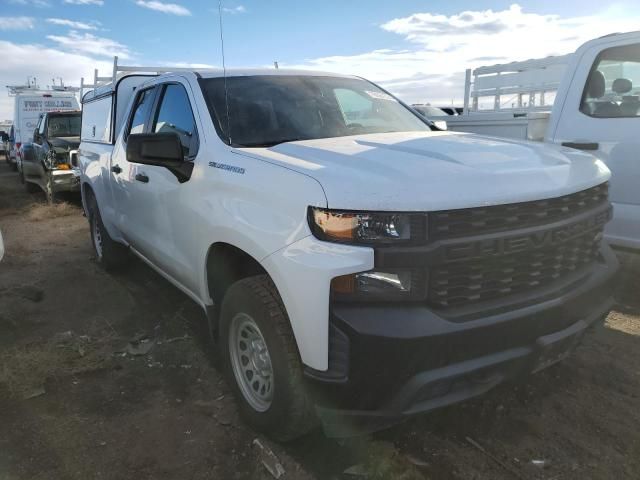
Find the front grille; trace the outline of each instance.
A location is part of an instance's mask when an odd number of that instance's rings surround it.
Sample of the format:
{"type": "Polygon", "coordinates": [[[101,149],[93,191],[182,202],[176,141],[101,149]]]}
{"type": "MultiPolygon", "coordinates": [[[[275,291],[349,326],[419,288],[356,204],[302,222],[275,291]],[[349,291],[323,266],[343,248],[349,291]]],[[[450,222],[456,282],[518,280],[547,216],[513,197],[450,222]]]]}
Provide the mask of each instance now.
{"type": "Polygon", "coordinates": [[[608,197],[608,184],[606,183],[572,194],[549,199],[511,204],[476,208],[441,211],[430,214],[430,239],[445,239],[468,236],[547,224],[580,214],[606,202],[608,197]]]}
{"type": "MultiPolygon", "coordinates": [[[[438,309],[452,309],[499,300],[509,301],[520,294],[534,299],[545,288],[561,288],[585,276],[598,259],[604,225],[610,214],[608,209],[608,187],[607,183],[570,195],[545,200],[498,206],[436,212],[429,215],[431,239],[437,238],[445,244],[449,240],[488,234],[487,239],[501,237],[500,232],[505,231],[505,240],[517,230],[537,226],[536,232],[553,233],[544,228],[554,222],[567,222],[558,227],[565,235],[540,244],[526,243],[519,250],[497,249],[480,250],[480,253],[457,259],[449,258],[429,266],[427,296],[428,304],[438,309]],[[579,225],[579,230],[571,230],[572,225],[579,225]]],[[[476,245],[475,237],[469,244],[476,245]]],[[[528,242],[525,235],[520,238],[528,242]]],[[[490,239],[486,245],[492,246],[490,239]]]]}
{"type": "Polygon", "coordinates": [[[436,308],[460,307],[479,302],[487,301],[527,292],[533,289],[548,286],[571,275],[582,271],[597,260],[601,237],[593,230],[580,237],[551,248],[538,251],[526,251],[513,254],[469,261],[439,265],[431,269],[428,289],[429,303],[436,308]]]}

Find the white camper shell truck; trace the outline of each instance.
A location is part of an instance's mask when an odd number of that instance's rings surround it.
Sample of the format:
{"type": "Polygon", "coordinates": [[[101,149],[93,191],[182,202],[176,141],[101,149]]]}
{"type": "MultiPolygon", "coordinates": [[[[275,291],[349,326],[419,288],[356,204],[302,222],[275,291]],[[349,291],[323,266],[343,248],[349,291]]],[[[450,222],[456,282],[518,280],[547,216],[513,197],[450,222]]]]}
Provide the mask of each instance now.
{"type": "Polygon", "coordinates": [[[506,380],[545,368],[566,356],[590,324],[602,321],[612,306],[611,281],[618,263],[601,236],[611,210],[607,195],[609,171],[601,161],[575,149],[436,131],[416,112],[374,84],[357,77],[284,69],[219,71],[150,69],[118,66],[116,58],[113,75],[84,95],[79,158],[83,203],[90,225],[96,260],[107,269],[123,268],[131,251],[206,310],[211,334],[243,416],[251,425],[278,439],[289,439],[307,431],[319,418],[330,435],[382,428],[407,417],[479,395],[506,380]]]}
{"type": "Polygon", "coordinates": [[[640,163],[637,158],[640,145],[640,32],[610,35],[592,40],[579,47],[574,54],[477,68],[472,72],[468,70],[465,92],[465,115],[446,118],[450,130],[537,141],[561,145],[590,152],[603,161],[611,171],[610,195],[614,208],[614,215],[605,232],[607,240],[616,248],[640,253],[640,163]],[[482,109],[482,99],[490,99],[489,108],[482,109]]]}
{"type": "Polygon", "coordinates": [[[47,112],[79,110],[79,104],[76,95],[78,87],[54,86],[49,89],[41,89],[35,85],[8,86],[9,95],[14,97],[14,114],[13,127],[9,141],[10,145],[8,154],[6,158],[13,169],[17,169],[17,159],[21,145],[33,141],[34,132],[38,124],[40,115],[47,112]]]}

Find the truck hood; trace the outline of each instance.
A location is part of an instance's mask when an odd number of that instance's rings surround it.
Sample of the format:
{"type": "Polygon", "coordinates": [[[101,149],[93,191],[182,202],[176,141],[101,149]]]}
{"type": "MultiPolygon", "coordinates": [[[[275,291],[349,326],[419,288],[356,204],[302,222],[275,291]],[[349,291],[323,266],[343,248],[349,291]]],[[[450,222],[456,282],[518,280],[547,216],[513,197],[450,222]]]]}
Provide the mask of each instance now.
{"type": "Polygon", "coordinates": [[[72,137],[59,137],[49,138],[49,143],[58,150],[73,150],[78,148],[80,143],[80,138],[76,136],[72,137]]]}
{"type": "Polygon", "coordinates": [[[576,192],[603,183],[609,179],[610,173],[604,163],[592,156],[576,150],[544,144],[480,136],[458,132],[407,132],[363,135],[292,142],[265,149],[240,149],[242,153],[289,168],[315,178],[324,189],[329,208],[367,210],[430,211],[521,202],[554,197],[576,192]]]}

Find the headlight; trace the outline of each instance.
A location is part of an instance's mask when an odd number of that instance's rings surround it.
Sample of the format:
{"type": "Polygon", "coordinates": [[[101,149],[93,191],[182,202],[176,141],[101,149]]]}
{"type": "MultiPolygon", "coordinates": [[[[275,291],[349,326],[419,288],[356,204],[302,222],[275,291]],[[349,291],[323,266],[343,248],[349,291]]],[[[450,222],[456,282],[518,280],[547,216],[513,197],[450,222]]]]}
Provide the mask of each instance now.
{"type": "Polygon", "coordinates": [[[394,269],[392,270],[375,270],[334,277],[331,283],[331,291],[335,299],[340,301],[361,300],[387,301],[404,300],[422,300],[425,296],[426,290],[425,273],[418,269],[394,269]]]}
{"type": "Polygon", "coordinates": [[[408,243],[412,238],[412,219],[410,214],[387,212],[354,212],[322,209],[310,207],[309,212],[309,223],[312,231],[316,237],[322,240],[344,243],[365,244],[395,243],[404,241],[408,243]]]}

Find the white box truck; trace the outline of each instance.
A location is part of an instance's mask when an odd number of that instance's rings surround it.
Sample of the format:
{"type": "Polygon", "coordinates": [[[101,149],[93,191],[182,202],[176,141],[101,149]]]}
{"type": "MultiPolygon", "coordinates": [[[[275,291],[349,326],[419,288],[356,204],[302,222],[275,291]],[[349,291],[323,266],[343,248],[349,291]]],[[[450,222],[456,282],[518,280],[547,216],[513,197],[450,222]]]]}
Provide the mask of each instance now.
{"type": "Polygon", "coordinates": [[[615,215],[606,228],[606,238],[616,248],[637,253],[640,249],[640,166],[637,156],[640,148],[640,31],[605,36],[587,42],[570,55],[483,67],[467,72],[465,91],[465,114],[446,118],[449,130],[545,142],[588,151],[603,161],[612,172],[610,193],[615,215]],[[482,109],[482,97],[490,99],[489,109],[482,109]]]}
{"type": "Polygon", "coordinates": [[[17,159],[21,145],[33,141],[33,136],[41,114],[46,112],[79,110],[79,104],[76,94],[78,88],[72,87],[56,86],[49,89],[41,89],[34,85],[24,85],[8,86],[9,95],[14,97],[14,110],[13,127],[10,133],[9,144],[8,160],[13,169],[17,169],[17,159]]]}

